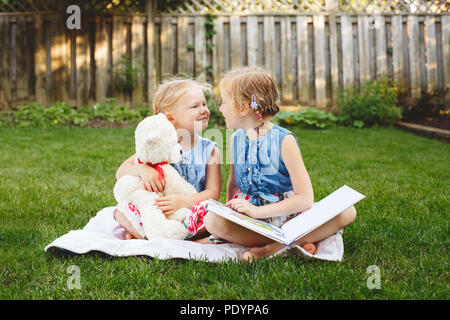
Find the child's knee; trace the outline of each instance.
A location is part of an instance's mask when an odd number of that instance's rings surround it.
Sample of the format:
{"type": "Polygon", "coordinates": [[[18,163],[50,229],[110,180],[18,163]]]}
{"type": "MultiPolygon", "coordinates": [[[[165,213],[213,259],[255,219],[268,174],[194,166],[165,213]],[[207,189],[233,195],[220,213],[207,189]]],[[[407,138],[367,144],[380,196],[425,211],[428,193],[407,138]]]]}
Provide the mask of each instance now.
{"type": "Polygon", "coordinates": [[[212,234],[219,236],[223,234],[228,232],[227,229],[227,224],[228,226],[227,220],[213,213],[207,212],[207,213],[204,218],[204,225],[207,231],[212,234]]]}
{"type": "Polygon", "coordinates": [[[356,210],[354,206],[351,206],[345,210],[338,216],[338,220],[341,227],[342,228],[349,225],[355,221],[357,214],[356,210]]]}

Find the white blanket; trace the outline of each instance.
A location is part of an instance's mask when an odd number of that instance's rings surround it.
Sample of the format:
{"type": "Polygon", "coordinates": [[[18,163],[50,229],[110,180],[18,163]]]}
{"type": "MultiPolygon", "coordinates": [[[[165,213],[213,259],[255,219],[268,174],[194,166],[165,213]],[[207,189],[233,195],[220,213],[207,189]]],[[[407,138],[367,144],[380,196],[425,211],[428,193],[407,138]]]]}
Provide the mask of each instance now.
{"type": "MultiPolygon", "coordinates": [[[[185,259],[204,260],[212,262],[219,262],[230,259],[240,259],[242,254],[250,248],[230,243],[222,244],[201,244],[190,241],[166,239],[142,240],[135,239],[131,240],[124,240],[124,230],[116,221],[113,216],[115,207],[107,207],[97,213],[82,230],[74,230],[58,238],[45,247],[45,251],[52,247],[64,249],[80,255],[92,251],[99,251],[112,256],[126,256],[143,255],[162,259],[181,258],[185,259]]],[[[342,261],[344,248],[342,230],[327,238],[317,243],[317,251],[315,255],[311,255],[299,246],[285,247],[274,255],[289,256],[293,255],[324,260],[337,261],[342,261]]]]}

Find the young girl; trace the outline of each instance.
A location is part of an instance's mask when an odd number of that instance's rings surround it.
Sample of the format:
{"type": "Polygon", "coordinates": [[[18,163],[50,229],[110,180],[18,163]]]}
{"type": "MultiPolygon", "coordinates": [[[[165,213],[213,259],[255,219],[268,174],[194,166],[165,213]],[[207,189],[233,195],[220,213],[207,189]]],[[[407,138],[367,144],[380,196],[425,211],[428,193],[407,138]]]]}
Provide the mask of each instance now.
{"type": "MultiPolygon", "coordinates": [[[[313,190],[309,176],[304,164],[295,135],[286,129],[273,124],[269,121],[279,110],[278,104],[279,94],[274,78],[264,69],[254,67],[235,70],[225,75],[219,86],[222,101],[220,109],[225,119],[227,128],[236,129],[231,139],[231,165],[227,188],[227,205],[235,210],[279,226],[291,218],[313,206],[313,190]]],[[[270,255],[283,248],[283,245],[211,213],[207,213],[204,220],[207,231],[216,237],[238,244],[255,247],[243,254],[243,261],[251,260],[270,255]]],[[[354,221],[356,214],[355,208],[351,207],[328,222],[295,242],[313,255],[316,250],[315,242],[326,238],[354,221]]]]}
{"type": "MultiPolygon", "coordinates": [[[[181,163],[173,164],[183,178],[194,186],[199,193],[192,196],[170,195],[157,199],[157,205],[165,215],[169,215],[181,208],[191,208],[191,215],[184,220],[188,233],[187,239],[204,234],[203,218],[206,212],[203,206],[200,202],[211,198],[218,200],[221,190],[220,155],[216,144],[210,140],[196,135],[207,128],[210,113],[207,107],[203,90],[211,91],[211,86],[189,79],[171,79],[161,84],[154,95],[153,108],[154,115],[163,112],[169,121],[173,124],[177,132],[183,151],[181,163]]],[[[137,162],[135,153],[119,167],[116,173],[117,180],[125,174],[139,176],[143,179],[147,190],[159,192],[164,190],[164,180],[160,181],[158,172],[152,167],[137,162]]],[[[139,211],[130,203],[128,212],[115,211],[114,217],[128,232],[124,238],[129,239],[144,239],[144,234],[139,211]]]]}

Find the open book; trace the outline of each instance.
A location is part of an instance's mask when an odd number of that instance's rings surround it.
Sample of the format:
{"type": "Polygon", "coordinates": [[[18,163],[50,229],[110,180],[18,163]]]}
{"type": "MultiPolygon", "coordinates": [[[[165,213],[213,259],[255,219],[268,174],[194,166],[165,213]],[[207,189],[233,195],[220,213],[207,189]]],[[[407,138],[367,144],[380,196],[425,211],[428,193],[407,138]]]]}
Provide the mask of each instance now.
{"type": "Polygon", "coordinates": [[[254,231],[283,244],[289,246],[298,239],[304,236],[317,228],[365,197],[365,196],[349,187],[344,185],[317,203],[311,208],[285,223],[281,228],[238,212],[212,199],[208,200],[207,206],[207,210],[244,227],[254,231]]]}

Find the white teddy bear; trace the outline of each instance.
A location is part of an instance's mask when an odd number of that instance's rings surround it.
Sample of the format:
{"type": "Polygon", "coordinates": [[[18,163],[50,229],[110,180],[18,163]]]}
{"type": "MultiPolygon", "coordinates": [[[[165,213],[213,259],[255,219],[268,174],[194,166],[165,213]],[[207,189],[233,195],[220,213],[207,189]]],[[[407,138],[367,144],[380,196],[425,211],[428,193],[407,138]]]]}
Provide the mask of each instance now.
{"type": "Polygon", "coordinates": [[[155,204],[155,199],[167,195],[191,195],[197,193],[196,189],[179,175],[176,169],[169,164],[181,161],[182,148],[178,143],[176,130],[163,113],[145,118],[139,123],[135,131],[136,156],[138,161],[153,165],[165,179],[165,188],[163,193],[151,192],[146,190],[143,180],[139,177],[128,175],[121,177],[116,183],[114,189],[114,196],[118,203],[117,209],[122,212],[128,211],[130,202],[140,211],[143,230],[147,239],[161,238],[184,239],[187,234],[187,230],[183,222],[190,210],[186,208],[180,209],[167,218],[155,204]]]}

